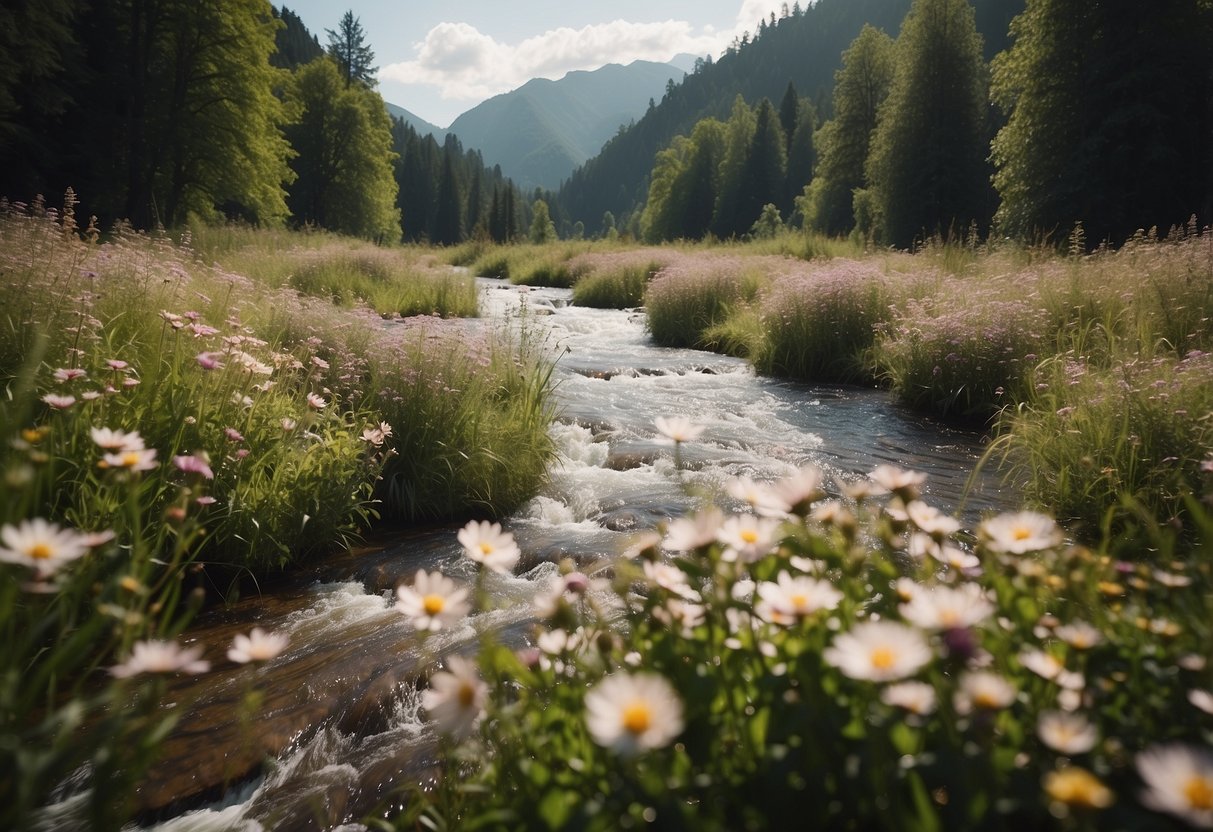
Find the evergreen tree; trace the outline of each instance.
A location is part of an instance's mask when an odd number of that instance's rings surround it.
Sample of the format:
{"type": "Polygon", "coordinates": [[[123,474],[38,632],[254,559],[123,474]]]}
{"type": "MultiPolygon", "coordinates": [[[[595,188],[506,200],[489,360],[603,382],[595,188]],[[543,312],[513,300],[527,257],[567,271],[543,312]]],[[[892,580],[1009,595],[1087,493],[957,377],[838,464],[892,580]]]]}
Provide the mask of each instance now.
{"type": "Polygon", "coordinates": [[[275,11],[275,15],[284,25],[278,29],[275,38],[277,50],[269,59],[275,67],[294,70],[326,53],[315,36],[310,33],[298,15],[285,6],[279,11],[275,11]]]}
{"type": "Polygon", "coordinates": [[[471,180],[467,195],[466,221],[465,228],[470,236],[484,231],[482,182],[483,172],[483,163],[478,153],[474,153],[471,180]]]}
{"type": "Polygon", "coordinates": [[[798,103],[796,122],[791,138],[788,151],[786,183],[781,209],[787,216],[792,213],[795,199],[813,179],[817,157],[814,137],[817,129],[814,109],[808,100],[802,99],[798,103]]]}
{"type": "Polygon", "coordinates": [[[745,217],[743,202],[747,205],[753,201],[747,196],[750,189],[746,179],[748,171],[748,159],[756,128],[756,121],[753,112],[739,94],[734,100],[731,116],[727,123],[726,142],[719,175],[719,186],[712,226],[713,233],[722,239],[739,235],[747,231],[754,218],[745,217]]]}
{"type": "Polygon", "coordinates": [[[530,228],[529,241],[535,244],[543,244],[557,239],[555,226],[550,216],[547,203],[542,199],[536,199],[533,204],[532,211],[533,217],[530,228]]]}
{"type": "Polygon", "coordinates": [[[400,235],[400,213],[396,206],[398,187],[394,176],[391,127],[381,96],[358,83],[347,87],[335,63],[327,56],[301,68],[296,74],[289,97],[301,116],[287,131],[297,155],[291,164],[299,177],[290,191],[290,206],[297,222],[314,224],[353,235],[376,239],[398,239],[400,235]]]}
{"type": "Polygon", "coordinates": [[[924,235],[966,231],[970,224],[986,225],[991,213],[990,169],[986,160],[989,144],[987,77],[980,36],[975,29],[973,7],[965,0],[915,0],[896,43],[896,70],[889,95],[881,107],[866,169],[876,220],[885,240],[898,247],[908,247],[924,235]]]}
{"type": "Polygon", "coordinates": [[[779,107],[779,118],[783,133],[785,145],[785,151],[790,151],[791,142],[797,126],[799,118],[800,100],[793,83],[789,81],[779,107]]]}
{"type": "Polygon", "coordinates": [[[365,35],[358,18],[354,16],[352,10],[347,10],[339,22],[337,30],[325,30],[328,37],[328,54],[335,61],[341,72],[347,87],[356,81],[372,89],[376,84],[374,60],[374,53],[370,46],[365,43],[365,35]]]}
{"type": "Polygon", "coordinates": [[[777,114],[770,100],[763,98],[755,110],[755,129],[747,156],[743,180],[745,184],[738,208],[738,218],[747,224],[747,230],[761,214],[765,205],[782,202],[785,196],[786,162],[785,142],[777,114]]]}
{"type": "Polygon", "coordinates": [[[439,245],[453,245],[463,240],[462,215],[459,184],[456,177],[453,156],[447,152],[443,158],[442,175],[438,191],[437,210],[434,231],[430,238],[432,242],[439,245]]]}
{"type": "Polygon", "coordinates": [[[693,146],[691,140],[682,136],[676,136],[670,146],[658,152],[651,176],[647,202],[641,218],[641,231],[643,239],[653,243],[677,238],[680,224],[675,188],[675,184],[685,165],[693,146]]]}
{"type": "Polygon", "coordinates": [[[1002,232],[1024,237],[1054,234],[1062,238],[1080,221],[1090,242],[1121,241],[1136,229],[1184,222],[1191,213],[1210,212],[1212,110],[1213,4],[1196,0],[1162,0],[1146,5],[1114,0],[1093,0],[1079,4],[1047,0],[1029,0],[1026,10],[1011,26],[1015,44],[995,61],[992,95],[1010,118],[994,140],[995,184],[1002,201],[996,217],[1002,232]]]}
{"type": "Polygon", "coordinates": [[[853,192],[864,185],[864,166],[869,153],[871,137],[876,127],[878,110],[888,93],[893,73],[893,40],[882,31],[866,25],[842,57],[842,68],[836,73],[833,100],[834,117],[823,125],[814,138],[819,157],[808,199],[807,224],[820,231],[833,235],[846,233],[854,224],[853,192]]]}

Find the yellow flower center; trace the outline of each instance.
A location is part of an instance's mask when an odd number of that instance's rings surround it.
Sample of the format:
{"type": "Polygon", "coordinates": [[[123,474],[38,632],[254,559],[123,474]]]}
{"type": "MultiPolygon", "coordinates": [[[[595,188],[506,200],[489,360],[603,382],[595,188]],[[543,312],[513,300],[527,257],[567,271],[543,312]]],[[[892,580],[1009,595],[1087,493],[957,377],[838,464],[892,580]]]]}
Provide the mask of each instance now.
{"type": "Polygon", "coordinates": [[[978,707],[985,709],[996,709],[1001,707],[1001,701],[992,691],[979,691],[973,695],[973,703],[978,707]]]}
{"type": "Polygon", "coordinates": [[[756,531],[749,529],[741,531],[740,536],[745,543],[752,545],[758,541],[758,535],[756,531]]]}
{"type": "Polygon", "coordinates": [[[959,624],[960,617],[956,610],[952,609],[941,609],[938,614],[938,619],[941,626],[946,629],[954,628],[959,624]]]}
{"type": "Polygon", "coordinates": [[[1072,767],[1048,774],[1045,784],[1046,791],[1053,800],[1073,806],[1087,808],[1105,808],[1113,802],[1113,794],[1093,775],[1082,768],[1072,767]]]}
{"type": "Polygon", "coordinates": [[[1206,811],[1213,809],[1213,778],[1208,778],[1197,775],[1192,775],[1185,784],[1183,790],[1184,795],[1192,808],[1206,811]]]}
{"type": "Polygon", "coordinates": [[[1023,526],[1018,526],[1013,530],[1012,535],[1013,539],[1017,541],[1022,541],[1031,538],[1031,530],[1023,526]]]}
{"type": "Polygon", "coordinates": [[[802,609],[808,606],[808,596],[803,593],[793,593],[789,599],[794,607],[798,609],[802,609]]]}
{"type": "Polygon", "coordinates": [[[423,597],[422,602],[423,609],[427,614],[432,616],[442,612],[446,604],[445,597],[435,594],[431,594],[423,597]]]}
{"type": "Polygon", "coordinates": [[[473,705],[476,695],[476,691],[473,685],[465,682],[460,687],[458,693],[458,701],[461,707],[465,708],[469,708],[473,705]]]}
{"type": "Polygon", "coordinates": [[[646,702],[632,702],[624,708],[622,714],[622,724],[625,730],[635,735],[641,734],[648,730],[651,724],[652,718],[651,710],[646,702]]]}
{"type": "Polygon", "coordinates": [[[51,558],[54,553],[53,547],[44,542],[38,542],[29,548],[28,553],[31,558],[38,560],[51,558]]]}
{"type": "Polygon", "coordinates": [[[478,544],[478,547],[483,555],[487,555],[491,554],[495,550],[492,544],[486,541],[483,541],[478,544]]]}
{"type": "Polygon", "coordinates": [[[134,467],[140,460],[140,453],[133,451],[128,451],[121,456],[122,467],[134,467]]]}
{"type": "Polygon", "coordinates": [[[882,646],[874,649],[870,655],[870,660],[873,667],[879,670],[886,670],[890,668],[894,665],[896,656],[893,650],[888,647],[882,646]]]}

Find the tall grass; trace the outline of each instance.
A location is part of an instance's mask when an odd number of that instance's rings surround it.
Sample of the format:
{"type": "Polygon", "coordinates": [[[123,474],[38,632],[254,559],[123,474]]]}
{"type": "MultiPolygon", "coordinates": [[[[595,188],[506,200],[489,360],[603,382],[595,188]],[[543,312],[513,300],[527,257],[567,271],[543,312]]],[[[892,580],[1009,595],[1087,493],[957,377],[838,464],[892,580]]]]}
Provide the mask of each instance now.
{"type": "Polygon", "coordinates": [[[667,268],[649,283],[645,296],[648,328],[657,344],[673,347],[703,347],[709,345],[708,332],[726,321],[740,308],[754,302],[771,277],[762,262],[750,263],[741,258],[713,254],[683,259],[667,268]]]}
{"type": "MultiPolygon", "coordinates": [[[[94,826],[115,829],[125,821],[129,795],[174,712],[160,705],[174,666],[143,667],[129,680],[106,673],[147,639],[176,637],[211,587],[229,591],[228,578],[243,572],[263,573],[343,545],[382,510],[409,519],[501,514],[534,493],[550,456],[550,367],[533,347],[478,323],[427,317],[388,320],[360,302],[345,308],[287,286],[286,275],[311,258],[334,258],[334,240],[305,238],[303,250],[285,247],[281,234],[242,231],[211,247],[220,259],[242,259],[253,277],[199,262],[194,251],[165,237],[137,235],[118,229],[106,243],[78,231],[69,204],[62,214],[34,206],[0,205],[0,440],[0,632],[0,770],[0,827],[28,828],[29,815],[71,772],[88,763],[94,826]],[[44,540],[24,543],[44,521],[62,529],[44,540]],[[52,570],[56,551],[69,552],[73,561],[52,570]]],[[[395,264],[395,254],[362,249],[335,259],[366,277],[365,264],[395,264]]]]}
{"type": "Polygon", "coordinates": [[[573,302],[578,305],[597,308],[627,309],[642,305],[648,283],[673,259],[671,255],[654,249],[641,249],[633,252],[613,252],[602,254],[583,254],[572,260],[571,267],[581,275],[573,287],[573,302]]]}
{"type": "Polygon", "coordinates": [[[764,297],[761,306],[765,337],[754,358],[755,367],[762,373],[818,381],[865,381],[870,379],[864,360],[866,352],[873,343],[877,326],[887,320],[891,295],[890,280],[877,265],[834,259],[824,266],[803,268],[776,283],[764,297]]]}

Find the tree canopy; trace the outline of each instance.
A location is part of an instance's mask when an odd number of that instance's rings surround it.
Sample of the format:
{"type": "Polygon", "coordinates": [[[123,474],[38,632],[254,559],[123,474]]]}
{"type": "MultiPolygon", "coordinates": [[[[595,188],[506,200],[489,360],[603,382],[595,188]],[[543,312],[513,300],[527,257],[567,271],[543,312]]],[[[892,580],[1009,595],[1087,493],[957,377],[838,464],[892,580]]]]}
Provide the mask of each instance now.
{"type": "Polygon", "coordinates": [[[327,53],[335,61],[341,72],[347,87],[356,82],[371,89],[377,84],[375,75],[377,68],[374,64],[374,52],[365,41],[365,34],[358,18],[354,16],[352,10],[347,10],[341,19],[336,30],[325,30],[328,37],[327,53]]]}

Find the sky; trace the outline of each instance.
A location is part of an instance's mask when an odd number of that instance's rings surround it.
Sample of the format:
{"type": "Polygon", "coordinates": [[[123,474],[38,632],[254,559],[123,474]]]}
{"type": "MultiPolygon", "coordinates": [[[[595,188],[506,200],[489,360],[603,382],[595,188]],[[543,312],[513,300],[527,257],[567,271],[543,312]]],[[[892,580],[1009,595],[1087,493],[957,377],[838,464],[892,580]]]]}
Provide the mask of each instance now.
{"type": "Polygon", "coordinates": [[[489,97],[515,89],[534,77],[558,79],[571,70],[592,70],[609,63],[627,64],[635,60],[665,61],[680,53],[717,58],[737,34],[757,29],[758,20],[781,8],[781,0],[470,0],[439,2],[431,0],[346,0],[345,4],[318,0],[276,0],[297,14],[322,45],[327,45],[326,29],[334,29],[347,8],[359,19],[379,66],[379,90],[384,98],[441,127],[447,127],[454,118],[489,97]]]}

